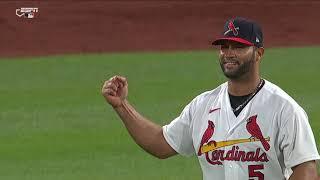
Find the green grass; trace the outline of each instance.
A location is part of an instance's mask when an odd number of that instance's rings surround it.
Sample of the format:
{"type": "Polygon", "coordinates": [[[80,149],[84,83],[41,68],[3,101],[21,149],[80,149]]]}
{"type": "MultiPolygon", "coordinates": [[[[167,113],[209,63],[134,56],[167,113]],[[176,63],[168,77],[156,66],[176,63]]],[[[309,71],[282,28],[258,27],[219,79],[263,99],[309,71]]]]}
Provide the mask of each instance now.
{"type": "MultiPolygon", "coordinates": [[[[112,110],[105,102],[100,93],[100,89],[103,82],[114,74],[121,74],[127,76],[129,83],[129,99],[141,113],[162,125],[168,123],[179,114],[183,107],[193,98],[201,92],[214,88],[225,80],[217,61],[216,51],[200,51],[196,52],[112,54],[60,56],[17,59],[1,59],[0,64],[0,125],[0,179],[11,180],[65,180],[112,179],[116,180],[129,179],[141,179],[168,180],[183,179],[188,180],[201,179],[201,171],[196,158],[185,158],[178,156],[165,160],[159,160],[147,154],[133,142],[120,121],[112,110]]],[[[267,50],[262,65],[262,73],[264,77],[279,85],[298,101],[308,113],[318,146],[320,146],[320,103],[319,99],[320,85],[318,81],[320,62],[317,58],[316,53],[320,48],[291,48],[289,49],[275,49],[267,50]]]]}

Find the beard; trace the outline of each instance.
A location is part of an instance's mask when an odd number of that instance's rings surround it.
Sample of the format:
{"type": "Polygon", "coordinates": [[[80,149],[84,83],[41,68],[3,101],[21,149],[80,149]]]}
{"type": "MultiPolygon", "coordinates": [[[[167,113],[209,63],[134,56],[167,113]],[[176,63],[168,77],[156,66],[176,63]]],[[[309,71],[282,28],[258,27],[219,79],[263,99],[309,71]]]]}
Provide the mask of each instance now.
{"type": "Polygon", "coordinates": [[[241,64],[240,65],[239,60],[235,59],[229,60],[220,60],[220,65],[223,72],[226,77],[230,79],[237,79],[241,78],[241,77],[249,72],[253,68],[255,56],[254,53],[253,53],[249,60],[244,62],[245,63],[241,64]],[[225,61],[229,61],[233,62],[238,66],[233,69],[231,70],[226,70],[224,63],[225,61]]]}

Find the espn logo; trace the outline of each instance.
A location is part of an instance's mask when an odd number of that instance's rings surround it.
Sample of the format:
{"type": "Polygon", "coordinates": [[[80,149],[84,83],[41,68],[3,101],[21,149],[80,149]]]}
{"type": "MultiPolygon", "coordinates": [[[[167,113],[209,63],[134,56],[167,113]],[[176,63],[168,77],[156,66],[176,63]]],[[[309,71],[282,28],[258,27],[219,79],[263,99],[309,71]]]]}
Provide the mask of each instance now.
{"type": "Polygon", "coordinates": [[[38,8],[26,7],[22,7],[24,8],[20,8],[16,9],[16,15],[19,17],[30,18],[34,18],[36,13],[38,12],[38,8]]]}

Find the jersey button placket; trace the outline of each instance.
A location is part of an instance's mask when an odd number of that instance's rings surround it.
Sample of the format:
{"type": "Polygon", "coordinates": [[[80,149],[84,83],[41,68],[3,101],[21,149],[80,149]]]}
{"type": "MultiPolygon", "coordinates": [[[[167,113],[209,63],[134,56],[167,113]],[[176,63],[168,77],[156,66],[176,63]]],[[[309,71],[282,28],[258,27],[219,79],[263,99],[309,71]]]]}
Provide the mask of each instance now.
{"type": "MultiPolygon", "coordinates": [[[[224,161],[225,169],[225,171],[226,175],[225,173],[226,180],[236,180],[239,178],[235,175],[237,174],[235,168],[236,167],[233,163],[232,161],[224,161]]],[[[226,142],[227,141],[232,139],[232,134],[233,130],[227,134],[225,138],[226,142]]],[[[224,148],[225,151],[227,151],[230,149],[228,148],[224,148]]]]}
{"type": "Polygon", "coordinates": [[[228,180],[234,180],[233,177],[233,173],[232,164],[226,161],[224,162],[225,174],[225,179],[228,180]]]}

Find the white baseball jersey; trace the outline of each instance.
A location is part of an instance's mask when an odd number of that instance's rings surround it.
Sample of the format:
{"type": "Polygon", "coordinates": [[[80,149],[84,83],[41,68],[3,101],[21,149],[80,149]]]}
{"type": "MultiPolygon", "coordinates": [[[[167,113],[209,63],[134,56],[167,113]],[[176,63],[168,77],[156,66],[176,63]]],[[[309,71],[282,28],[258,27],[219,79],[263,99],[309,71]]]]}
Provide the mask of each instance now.
{"type": "Polygon", "coordinates": [[[234,114],[229,99],[227,82],[221,85],[215,89],[204,93],[198,96],[194,99],[185,107],[180,116],[173,120],[170,124],[163,126],[163,133],[166,140],[173,149],[180,154],[186,156],[197,155],[201,166],[204,180],[281,180],[288,179],[292,173],[291,168],[297,165],[307,161],[320,159],[311,127],[310,127],[306,113],[293,99],[277,86],[266,80],[262,88],[244,108],[237,117],[234,114]]]}

